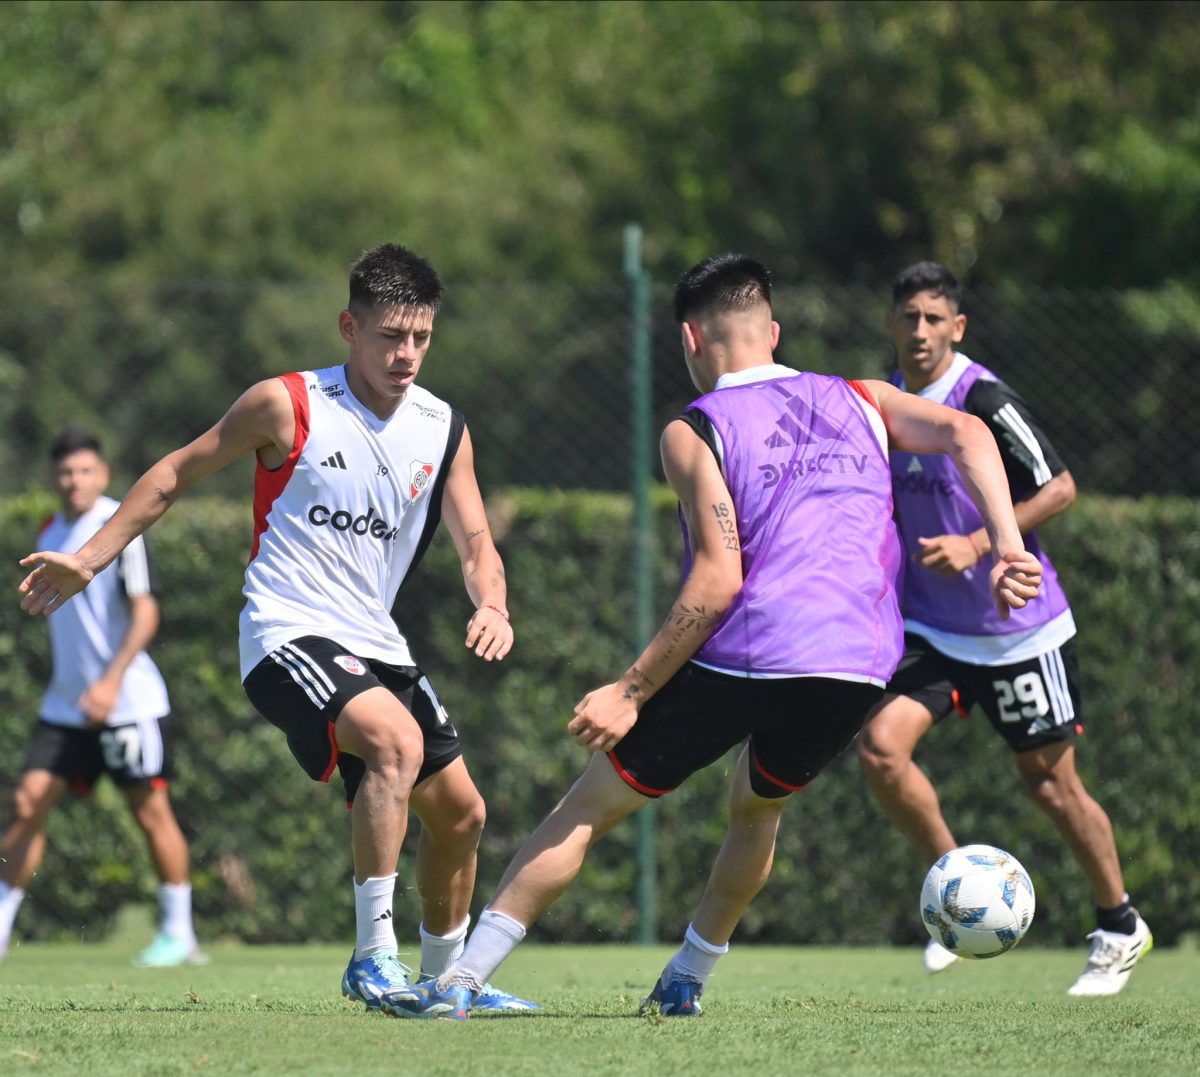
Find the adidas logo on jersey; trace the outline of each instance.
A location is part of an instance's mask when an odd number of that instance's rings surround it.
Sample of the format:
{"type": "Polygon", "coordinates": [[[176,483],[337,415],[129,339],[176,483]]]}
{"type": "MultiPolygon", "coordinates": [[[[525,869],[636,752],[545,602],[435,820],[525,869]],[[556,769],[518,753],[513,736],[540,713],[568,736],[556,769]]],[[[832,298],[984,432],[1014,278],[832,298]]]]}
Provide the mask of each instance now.
{"type": "Polygon", "coordinates": [[[911,460],[906,473],[919,473],[923,471],[923,468],[918,457],[914,456],[911,460]]]}
{"type": "Polygon", "coordinates": [[[341,451],[338,451],[321,462],[321,466],[337,469],[348,470],[341,451]]]}

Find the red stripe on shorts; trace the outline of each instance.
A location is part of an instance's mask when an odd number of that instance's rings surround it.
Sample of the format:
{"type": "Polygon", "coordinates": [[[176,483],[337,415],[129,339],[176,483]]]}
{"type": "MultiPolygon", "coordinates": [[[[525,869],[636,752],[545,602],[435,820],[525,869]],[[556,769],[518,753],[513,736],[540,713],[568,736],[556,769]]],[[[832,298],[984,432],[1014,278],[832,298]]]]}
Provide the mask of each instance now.
{"type": "Polygon", "coordinates": [[[768,781],[780,788],[792,792],[800,791],[806,788],[808,783],[800,785],[794,785],[784,782],[771,774],[763,768],[756,755],[753,758],[753,763],[758,773],[768,781]]]}
{"type": "Polygon", "coordinates": [[[668,789],[661,790],[652,788],[641,783],[630,774],[620,763],[612,751],[606,754],[618,775],[624,782],[636,791],[646,796],[655,798],[663,796],[673,791],[668,789]]]}
{"type": "Polygon", "coordinates": [[[337,764],[339,752],[336,740],[334,721],[328,721],[328,736],[330,744],[330,760],[320,779],[323,782],[328,782],[337,764]]]}

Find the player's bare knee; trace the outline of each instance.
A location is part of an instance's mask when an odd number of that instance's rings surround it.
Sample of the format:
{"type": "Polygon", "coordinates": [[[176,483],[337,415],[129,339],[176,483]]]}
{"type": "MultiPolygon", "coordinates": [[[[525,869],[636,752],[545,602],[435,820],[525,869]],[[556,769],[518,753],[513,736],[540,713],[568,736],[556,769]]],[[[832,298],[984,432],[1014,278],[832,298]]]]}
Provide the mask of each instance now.
{"type": "Polygon", "coordinates": [[[908,765],[911,756],[888,743],[887,739],[868,727],[860,735],[857,742],[857,754],[860,770],[868,779],[889,782],[895,781],[904,767],[908,765]]]}
{"type": "Polygon", "coordinates": [[[437,818],[424,823],[432,839],[439,844],[452,843],[462,845],[477,845],[483,832],[486,820],[486,806],[481,796],[472,801],[462,805],[453,813],[444,813],[437,818]]]}
{"type": "Polygon", "coordinates": [[[1051,773],[1022,774],[1027,792],[1039,809],[1052,818],[1063,816],[1068,792],[1058,780],[1051,773]]]}
{"type": "Polygon", "coordinates": [[[45,820],[52,805],[50,798],[37,796],[34,792],[22,786],[18,786],[12,796],[12,822],[26,828],[30,826],[40,826],[45,820]]]}
{"type": "Polygon", "coordinates": [[[360,754],[369,769],[406,777],[410,783],[414,781],[424,758],[424,748],[423,739],[418,728],[394,725],[379,726],[363,738],[363,748],[360,754]]]}
{"type": "Polygon", "coordinates": [[[176,825],[173,813],[169,803],[164,796],[151,796],[139,802],[130,804],[131,813],[136,823],[146,834],[151,835],[176,825]]]}

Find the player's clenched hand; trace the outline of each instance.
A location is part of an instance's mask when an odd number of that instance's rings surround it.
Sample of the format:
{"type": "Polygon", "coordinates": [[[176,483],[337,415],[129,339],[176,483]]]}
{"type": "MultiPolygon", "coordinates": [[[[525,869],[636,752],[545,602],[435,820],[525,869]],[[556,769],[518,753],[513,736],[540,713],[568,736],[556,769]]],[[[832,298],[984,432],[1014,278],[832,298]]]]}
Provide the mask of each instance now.
{"type": "Polygon", "coordinates": [[[1011,609],[1020,609],[1038,595],[1043,572],[1040,562],[1030,553],[1022,551],[1002,555],[992,569],[990,576],[993,598],[1002,618],[1007,618],[1011,609]]]}
{"type": "Polygon", "coordinates": [[[465,646],[470,649],[474,649],[475,655],[488,661],[501,660],[508,654],[512,647],[514,639],[514,632],[505,614],[501,611],[489,606],[480,606],[468,622],[465,646]]]}
{"type": "Polygon", "coordinates": [[[567,732],[583,747],[592,752],[608,752],[620,742],[637,720],[639,693],[623,680],[599,688],[585,696],[575,708],[574,717],[567,727],[567,732]]]}
{"type": "Polygon", "coordinates": [[[84,589],[92,580],[94,573],[83,565],[79,558],[70,554],[45,551],[34,553],[22,559],[19,563],[22,567],[35,566],[20,584],[18,590],[23,596],[20,603],[22,609],[32,615],[42,614],[49,615],[60,607],[70,598],[84,589]]]}
{"type": "Polygon", "coordinates": [[[95,725],[105,725],[115,707],[120,693],[120,679],[106,676],[90,685],[81,695],[77,704],[88,721],[95,725]]]}
{"type": "Polygon", "coordinates": [[[922,566],[936,573],[947,576],[957,575],[977,564],[979,560],[978,550],[967,535],[943,535],[932,538],[917,538],[921,549],[913,558],[922,566]]]}

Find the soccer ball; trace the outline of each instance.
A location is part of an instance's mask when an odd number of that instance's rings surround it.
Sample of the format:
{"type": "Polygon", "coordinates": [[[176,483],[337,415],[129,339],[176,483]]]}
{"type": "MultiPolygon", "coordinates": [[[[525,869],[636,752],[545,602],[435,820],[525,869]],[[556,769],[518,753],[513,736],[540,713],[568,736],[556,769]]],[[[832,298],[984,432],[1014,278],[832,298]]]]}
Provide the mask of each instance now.
{"type": "Polygon", "coordinates": [[[923,884],[920,901],[921,916],[931,937],[951,953],[964,958],[989,958],[1005,953],[1018,943],[1031,925],[1035,909],[1035,895],[1029,876],[1020,863],[1007,852],[987,844],[973,844],[954,849],[942,856],[930,869],[923,884]]]}

